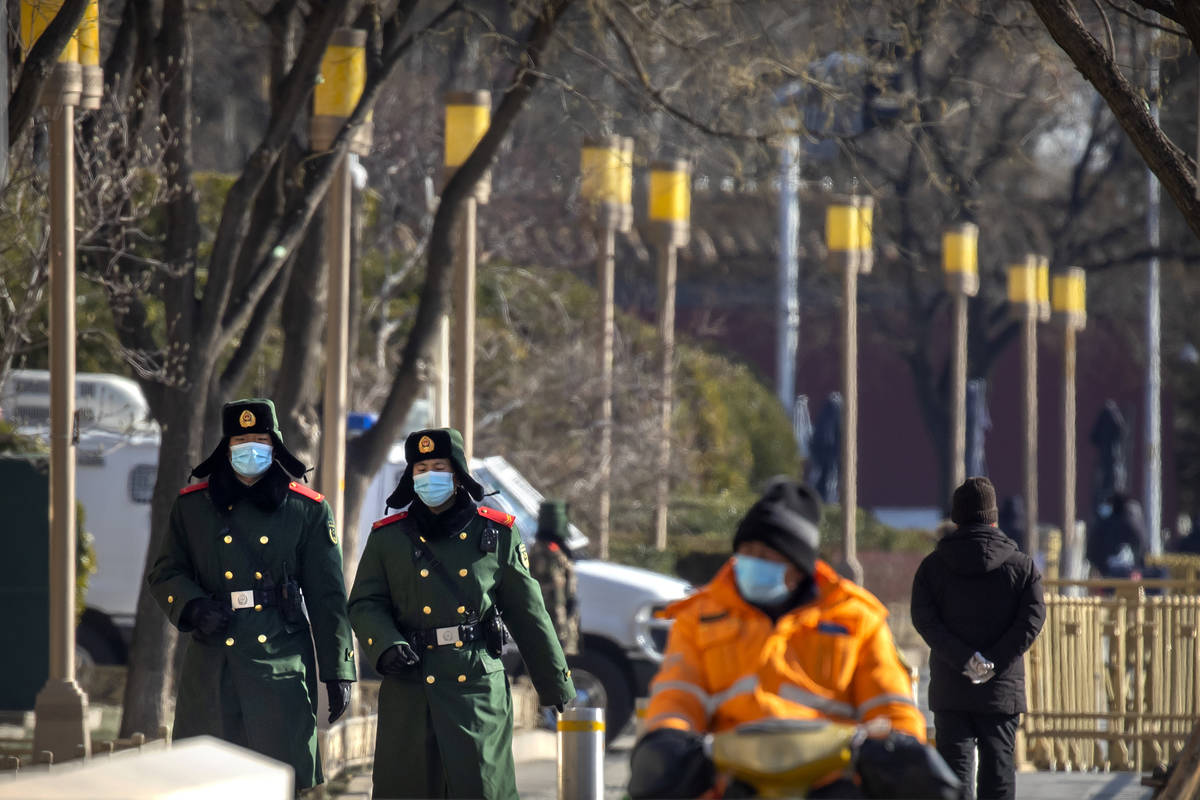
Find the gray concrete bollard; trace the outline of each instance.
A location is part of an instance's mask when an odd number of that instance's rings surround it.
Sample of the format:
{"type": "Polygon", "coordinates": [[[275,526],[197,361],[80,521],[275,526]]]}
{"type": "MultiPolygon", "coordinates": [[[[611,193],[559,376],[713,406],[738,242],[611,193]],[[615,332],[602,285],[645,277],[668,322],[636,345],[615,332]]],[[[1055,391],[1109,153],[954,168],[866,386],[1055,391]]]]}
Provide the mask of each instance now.
{"type": "Polygon", "coordinates": [[[604,774],[605,732],[604,709],[583,707],[566,709],[558,721],[558,747],[557,780],[559,800],[601,800],[604,796],[604,774]]]}

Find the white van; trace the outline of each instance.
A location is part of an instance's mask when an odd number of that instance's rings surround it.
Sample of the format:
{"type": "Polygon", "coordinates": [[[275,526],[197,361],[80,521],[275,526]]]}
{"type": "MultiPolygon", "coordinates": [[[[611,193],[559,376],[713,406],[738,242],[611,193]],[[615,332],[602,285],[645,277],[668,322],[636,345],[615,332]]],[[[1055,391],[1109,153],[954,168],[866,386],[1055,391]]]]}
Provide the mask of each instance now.
{"type": "MultiPolygon", "coordinates": [[[[78,373],[76,377],[76,409],[80,430],[97,429],[122,432],[156,432],[158,427],[151,417],[143,394],[137,382],[125,377],[108,374],[78,373]]],[[[0,387],[0,415],[20,428],[46,428],[49,424],[50,394],[50,376],[47,370],[21,370],[11,370],[0,387]]]]}

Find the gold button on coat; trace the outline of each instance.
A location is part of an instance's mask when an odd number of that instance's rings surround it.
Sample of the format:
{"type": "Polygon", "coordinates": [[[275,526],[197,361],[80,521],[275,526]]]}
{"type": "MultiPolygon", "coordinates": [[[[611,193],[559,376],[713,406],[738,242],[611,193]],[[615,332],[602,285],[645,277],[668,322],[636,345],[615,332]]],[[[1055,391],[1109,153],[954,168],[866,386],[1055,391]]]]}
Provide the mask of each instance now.
{"type": "Polygon", "coordinates": [[[228,535],[227,534],[224,538],[224,543],[229,544],[233,542],[232,536],[228,535]]]}
{"type": "Polygon", "coordinates": [[[269,541],[269,537],[265,536],[261,536],[259,540],[261,544],[266,545],[269,541]]]}
{"type": "Polygon", "coordinates": [[[255,577],[257,580],[261,580],[263,576],[261,572],[256,571],[255,573],[255,577]]]}
{"type": "Polygon", "coordinates": [[[256,604],[253,609],[257,612],[261,612],[263,608],[264,607],[260,604],[256,604]]]}
{"type": "Polygon", "coordinates": [[[230,637],[225,640],[226,647],[227,646],[233,646],[234,642],[234,638],[230,637]]]}
{"type": "Polygon", "coordinates": [[[167,600],[169,604],[173,604],[174,600],[173,595],[168,595],[168,596],[167,600]]]}
{"type": "Polygon", "coordinates": [[[373,645],[373,638],[369,637],[368,640],[368,644],[369,646],[373,645]]]}
{"type": "Polygon", "coordinates": [[[457,679],[459,683],[463,683],[467,680],[465,674],[460,674],[457,679]]]}
{"type": "Polygon", "coordinates": [[[458,613],[462,614],[466,612],[466,610],[465,606],[460,605],[457,609],[458,613]]]}
{"type": "Polygon", "coordinates": [[[456,641],[454,647],[459,648],[463,647],[464,643],[461,641],[456,641]]]}
{"type": "Polygon", "coordinates": [[[460,540],[466,540],[468,535],[466,532],[461,532],[459,536],[460,540]]]}
{"type": "Polygon", "coordinates": [[[230,571],[225,571],[224,576],[227,580],[231,580],[234,577],[232,572],[230,571]]]}
{"type": "Polygon", "coordinates": [[[459,573],[460,577],[466,577],[468,574],[468,570],[464,568],[465,569],[460,569],[459,573]]]}
{"type": "Polygon", "coordinates": [[[435,677],[431,675],[426,677],[426,683],[431,685],[435,683],[435,677]]]}
{"type": "Polygon", "coordinates": [[[424,577],[428,577],[429,573],[429,569],[422,569],[420,572],[420,576],[424,578],[424,577]]]}
{"type": "Polygon", "coordinates": [[[423,613],[428,614],[426,615],[431,614],[432,610],[430,606],[425,606],[423,609],[423,613]]]}
{"type": "Polygon", "coordinates": [[[258,641],[261,643],[265,643],[267,640],[267,636],[264,634],[260,634],[258,637],[258,641]]]}

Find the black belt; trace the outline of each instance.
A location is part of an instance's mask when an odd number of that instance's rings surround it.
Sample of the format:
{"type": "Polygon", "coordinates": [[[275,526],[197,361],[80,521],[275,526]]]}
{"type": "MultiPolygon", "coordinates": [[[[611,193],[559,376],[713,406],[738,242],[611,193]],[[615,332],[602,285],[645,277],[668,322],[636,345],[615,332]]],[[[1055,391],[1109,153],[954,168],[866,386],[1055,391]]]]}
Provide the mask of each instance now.
{"type": "Polygon", "coordinates": [[[419,629],[404,633],[407,639],[415,647],[457,646],[460,642],[464,644],[483,640],[484,634],[481,624],[475,623],[437,628],[419,629]]]}

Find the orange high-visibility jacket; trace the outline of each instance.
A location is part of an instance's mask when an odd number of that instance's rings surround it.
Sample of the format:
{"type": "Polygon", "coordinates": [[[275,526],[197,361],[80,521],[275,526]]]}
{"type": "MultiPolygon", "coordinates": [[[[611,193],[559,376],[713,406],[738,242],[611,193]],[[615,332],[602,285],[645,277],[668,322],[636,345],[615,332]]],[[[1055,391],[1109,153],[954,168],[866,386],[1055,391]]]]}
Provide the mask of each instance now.
{"type": "Polygon", "coordinates": [[[674,619],[663,664],[653,682],[645,729],[668,728],[700,732],[719,732],[744,723],[769,718],[827,718],[838,722],[859,723],[882,717],[890,721],[893,729],[926,740],[925,718],[914,702],[911,676],[901,663],[886,622],[887,610],[870,592],[838,576],[828,564],[818,561],[815,572],[817,599],[783,615],[774,625],[766,614],[746,602],[737,590],[731,562],[725,564],[713,581],[692,595],[668,607],[662,615],[674,619]]]}

